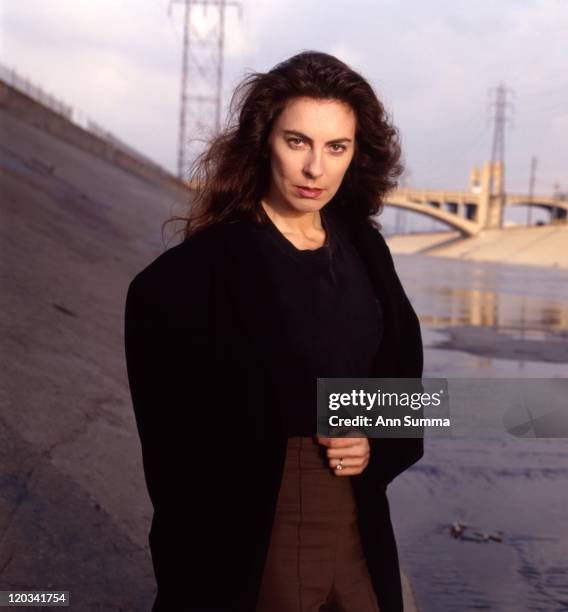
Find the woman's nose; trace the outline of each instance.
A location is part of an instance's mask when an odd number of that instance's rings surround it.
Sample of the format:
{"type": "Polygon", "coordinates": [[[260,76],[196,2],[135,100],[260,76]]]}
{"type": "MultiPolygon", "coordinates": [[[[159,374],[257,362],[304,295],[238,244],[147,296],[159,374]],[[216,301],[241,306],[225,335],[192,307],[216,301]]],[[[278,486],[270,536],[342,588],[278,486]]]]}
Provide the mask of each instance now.
{"type": "Polygon", "coordinates": [[[323,175],[323,168],[322,157],[321,153],[310,151],[306,159],[304,167],[304,173],[305,175],[315,179],[323,175]]]}

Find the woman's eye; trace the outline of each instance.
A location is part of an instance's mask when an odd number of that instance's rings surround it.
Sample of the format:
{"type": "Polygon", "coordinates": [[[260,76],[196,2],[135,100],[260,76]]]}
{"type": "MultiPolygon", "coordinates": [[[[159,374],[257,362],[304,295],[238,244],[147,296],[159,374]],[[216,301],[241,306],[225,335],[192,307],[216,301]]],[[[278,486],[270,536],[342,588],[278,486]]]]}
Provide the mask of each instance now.
{"type": "Polygon", "coordinates": [[[299,145],[303,144],[303,140],[299,138],[296,137],[288,139],[288,143],[292,145],[293,146],[301,146],[299,145]]]}
{"type": "MultiPolygon", "coordinates": [[[[288,144],[294,148],[299,148],[306,144],[302,138],[298,137],[292,137],[287,139],[288,144]]],[[[343,153],[346,149],[346,145],[339,144],[331,144],[330,146],[332,153],[337,154],[343,153]]]]}
{"type": "Polygon", "coordinates": [[[332,144],[331,147],[333,152],[335,153],[339,153],[343,152],[346,148],[344,145],[338,144],[332,144]]]}

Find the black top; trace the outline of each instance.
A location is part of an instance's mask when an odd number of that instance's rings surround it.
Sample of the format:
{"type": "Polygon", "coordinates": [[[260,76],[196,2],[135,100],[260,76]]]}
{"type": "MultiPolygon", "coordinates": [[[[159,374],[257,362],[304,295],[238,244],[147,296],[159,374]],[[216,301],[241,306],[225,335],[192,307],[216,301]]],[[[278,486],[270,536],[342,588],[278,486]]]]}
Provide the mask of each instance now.
{"type": "Polygon", "coordinates": [[[370,377],[372,366],[383,333],[381,309],[362,261],[349,239],[343,225],[323,209],[320,216],[327,236],[324,245],[314,250],[299,250],[278,229],[271,220],[259,232],[262,251],[265,255],[280,308],[276,314],[280,319],[279,346],[274,349],[280,356],[280,373],[277,383],[277,390],[288,436],[311,436],[317,432],[317,377],[370,377]]]}

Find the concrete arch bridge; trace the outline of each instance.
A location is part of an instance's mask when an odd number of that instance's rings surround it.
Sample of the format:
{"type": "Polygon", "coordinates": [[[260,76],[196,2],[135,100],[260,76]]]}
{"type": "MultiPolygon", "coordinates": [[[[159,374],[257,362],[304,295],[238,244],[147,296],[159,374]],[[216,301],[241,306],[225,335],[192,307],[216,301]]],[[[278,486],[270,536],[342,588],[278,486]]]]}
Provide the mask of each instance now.
{"type": "Polygon", "coordinates": [[[568,198],[522,194],[504,194],[502,187],[502,164],[493,164],[493,179],[490,170],[490,165],[487,161],[481,172],[475,167],[470,178],[470,191],[423,190],[407,188],[401,188],[390,194],[385,201],[386,206],[413,211],[437,220],[460,232],[464,236],[474,236],[483,230],[499,228],[503,226],[503,212],[505,207],[527,205],[545,209],[550,212],[551,224],[568,224],[568,198]]]}

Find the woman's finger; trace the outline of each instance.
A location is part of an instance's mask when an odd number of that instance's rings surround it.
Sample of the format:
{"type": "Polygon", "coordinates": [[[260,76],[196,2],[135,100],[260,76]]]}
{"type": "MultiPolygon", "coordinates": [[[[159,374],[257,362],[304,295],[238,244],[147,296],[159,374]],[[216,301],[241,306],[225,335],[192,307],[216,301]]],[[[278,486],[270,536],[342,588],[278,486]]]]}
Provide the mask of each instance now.
{"type": "Polygon", "coordinates": [[[368,464],[366,462],[364,466],[358,467],[347,467],[340,470],[333,470],[334,475],[338,477],[347,476],[354,476],[362,473],[368,464]]]}
{"type": "Polygon", "coordinates": [[[364,457],[347,458],[343,457],[342,458],[332,459],[329,460],[329,464],[332,470],[341,471],[347,468],[360,468],[367,464],[367,459],[364,457]],[[338,470],[338,465],[342,466],[342,470],[338,470]]]}
{"type": "Polygon", "coordinates": [[[339,448],[327,448],[326,452],[329,459],[330,458],[338,458],[343,456],[347,457],[351,457],[364,456],[370,454],[370,447],[367,439],[365,438],[360,440],[359,438],[360,442],[350,446],[339,448]]]}

